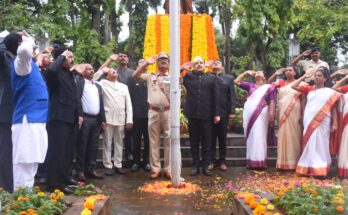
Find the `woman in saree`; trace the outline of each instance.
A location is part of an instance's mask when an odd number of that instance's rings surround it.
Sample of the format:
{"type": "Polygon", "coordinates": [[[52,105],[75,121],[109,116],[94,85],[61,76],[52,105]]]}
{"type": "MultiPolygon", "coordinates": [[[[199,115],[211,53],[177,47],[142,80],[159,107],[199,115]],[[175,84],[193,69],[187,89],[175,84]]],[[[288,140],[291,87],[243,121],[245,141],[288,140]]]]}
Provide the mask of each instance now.
{"type": "MultiPolygon", "coordinates": [[[[302,115],[303,111],[301,101],[301,93],[291,88],[291,84],[296,80],[297,72],[295,66],[290,65],[285,68],[282,68],[278,70],[268,79],[268,83],[272,83],[276,88],[279,88],[278,93],[278,126],[279,130],[278,130],[277,159],[276,168],[282,170],[295,170],[301,153],[302,124],[302,115]],[[285,74],[284,79],[273,82],[276,77],[285,74]]],[[[304,82],[300,83],[304,85],[304,82]]]]}
{"type": "Polygon", "coordinates": [[[307,101],[304,112],[303,123],[304,128],[303,133],[302,143],[304,147],[303,151],[296,168],[297,173],[308,176],[327,176],[330,169],[331,162],[330,147],[330,132],[337,130],[337,113],[336,104],[342,94],[335,91],[328,87],[330,84],[330,78],[328,69],[324,67],[320,67],[316,71],[312,69],[306,71],[306,73],[292,84],[292,88],[307,95],[307,101]],[[312,76],[314,71],[314,80],[315,86],[305,85],[300,86],[300,84],[304,79],[312,76]]]}
{"type": "Polygon", "coordinates": [[[248,97],[244,105],[243,116],[243,122],[244,132],[246,136],[247,154],[246,156],[247,160],[247,167],[252,168],[266,168],[267,148],[267,143],[274,144],[275,139],[271,136],[272,132],[269,132],[269,125],[273,125],[274,121],[275,94],[275,90],[274,86],[265,83],[265,77],[262,71],[255,72],[249,70],[239,75],[234,81],[236,85],[247,91],[248,97]],[[249,82],[243,82],[243,80],[247,75],[254,77],[255,83],[249,82]]]}
{"type": "Polygon", "coordinates": [[[348,80],[348,69],[342,69],[344,70],[339,70],[331,75],[333,76],[331,77],[338,75],[345,75],[342,79],[336,82],[332,89],[336,90],[337,92],[344,93],[343,100],[344,104],[343,113],[343,121],[342,130],[343,130],[341,139],[338,157],[338,176],[341,177],[348,177],[348,92],[348,85],[342,86],[342,84],[346,83],[348,80]]]}

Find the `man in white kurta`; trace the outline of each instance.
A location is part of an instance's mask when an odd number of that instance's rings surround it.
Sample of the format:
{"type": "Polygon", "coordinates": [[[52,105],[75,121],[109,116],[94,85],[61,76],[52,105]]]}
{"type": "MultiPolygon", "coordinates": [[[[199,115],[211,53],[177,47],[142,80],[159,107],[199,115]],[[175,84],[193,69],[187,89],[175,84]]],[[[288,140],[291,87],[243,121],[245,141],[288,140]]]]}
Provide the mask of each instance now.
{"type": "Polygon", "coordinates": [[[122,169],[123,145],[123,140],[125,129],[132,129],[133,119],[132,105],[129,92],[127,85],[121,83],[117,81],[118,77],[117,71],[110,68],[104,67],[103,69],[94,74],[94,80],[98,80],[104,73],[106,75],[106,79],[101,80],[99,83],[103,89],[104,111],[105,109],[106,125],[104,131],[103,142],[104,146],[103,151],[103,164],[106,169],[105,172],[106,175],[112,175],[113,173],[112,168],[115,167],[115,171],[120,174],[124,174],[126,170],[122,169]],[[114,142],[114,162],[113,165],[111,159],[112,143],[112,139],[114,142]]]}
{"type": "Polygon", "coordinates": [[[18,48],[16,57],[13,64],[11,71],[14,107],[12,123],[13,160],[14,188],[23,187],[32,187],[34,184],[34,179],[39,163],[43,163],[46,155],[48,143],[46,128],[46,124],[48,111],[48,95],[47,88],[38,67],[33,59],[33,51],[34,41],[32,37],[23,31],[23,41],[18,48]]]}

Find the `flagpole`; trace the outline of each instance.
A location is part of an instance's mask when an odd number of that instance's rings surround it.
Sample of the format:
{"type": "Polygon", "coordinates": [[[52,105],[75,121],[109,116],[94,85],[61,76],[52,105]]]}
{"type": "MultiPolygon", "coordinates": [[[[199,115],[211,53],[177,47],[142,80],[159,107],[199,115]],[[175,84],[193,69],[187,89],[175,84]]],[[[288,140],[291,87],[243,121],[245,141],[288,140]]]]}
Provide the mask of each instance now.
{"type": "Polygon", "coordinates": [[[170,152],[171,174],[171,179],[173,187],[177,187],[180,185],[181,165],[180,136],[180,88],[179,84],[180,68],[180,25],[179,2],[181,1],[175,0],[169,1],[170,31],[170,152]]]}

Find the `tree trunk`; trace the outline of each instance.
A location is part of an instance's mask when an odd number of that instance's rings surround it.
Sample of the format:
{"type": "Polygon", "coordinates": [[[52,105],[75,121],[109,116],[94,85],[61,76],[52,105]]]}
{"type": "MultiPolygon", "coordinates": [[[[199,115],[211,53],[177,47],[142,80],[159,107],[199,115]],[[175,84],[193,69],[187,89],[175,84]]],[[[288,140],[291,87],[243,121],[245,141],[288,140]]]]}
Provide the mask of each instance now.
{"type": "MultiPolygon", "coordinates": [[[[76,15],[75,11],[76,9],[74,5],[73,1],[70,1],[70,10],[69,14],[71,21],[72,29],[75,29],[76,23],[76,15]]],[[[77,37],[75,36],[73,36],[73,49],[76,50],[77,42],[77,37]]]]}
{"type": "Polygon", "coordinates": [[[117,18],[118,18],[115,10],[112,10],[111,14],[110,15],[110,21],[111,27],[112,37],[115,41],[116,47],[118,43],[118,37],[120,32],[117,25],[117,18]]]}
{"type": "Polygon", "coordinates": [[[105,45],[109,42],[110,38],[110,27],[109,29],[110,22],[109,18],[110,18],[108,14],[106,13],[105,14],[104,32],[104,39],[103,44],[105,45]]]}
{"type": "Polygon", "coordinates": [[[225,32],[226,30],[225,39],[225,48],[224,52],[225,56],[225,71],[226,73],[230,73],[230,56],[231,52],[230,47],[230,40],[231,22],[231,13],[230,8],[225,7],[225,32]]]}
{"type": "Polygon", "coordinates": [[[96,4],[92,6],[92,27],[98,34],[99,36],[100,34],[100,29],[101,17],[100,4],[96,4]]]}
{"type": "Polygon", "coordinates": [[[134,53],[133,42],[134,44],[133,37],[133,23],[132,19],[133,11],[132,5],[133,7],[133,2],[132,0],[128,0],[127,3],[127,10],[129,14],[129,25],[128,23],[129,31],[128,48],[128,57],[130,58],[130,62],[134,62],[133,56],[134,58],[134,53]]]}
{"type": "Polygon", "coordinates": [[[253,44],[250,40],[247,44],[247,49],[249,60],[247,68],[248,70],[252,70],[254,69],[253,66],[254,59],[253,56],[253,44]]]}

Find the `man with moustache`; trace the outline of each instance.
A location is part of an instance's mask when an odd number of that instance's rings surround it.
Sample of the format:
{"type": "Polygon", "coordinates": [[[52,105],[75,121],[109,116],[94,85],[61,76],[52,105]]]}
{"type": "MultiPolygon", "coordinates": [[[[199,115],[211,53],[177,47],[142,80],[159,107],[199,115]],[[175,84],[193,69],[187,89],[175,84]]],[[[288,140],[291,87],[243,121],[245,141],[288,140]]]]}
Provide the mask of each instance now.
{"type": "Polygon", "coordinates": [[[113,166],[116,172],[120,174],[125,174],[126,172],[122,167],[123,141],[125,130],[129,130],[132,129],[133,119],[132,105],[128,89],[126,85],[118,81],[118,74],[116,70],[108,67],[104,67],[94,74],[94,80],[98,80],[103,74],[107,77],[99,82],[99,83],[103,90],[103,95],[104,107],[106,119],[106,124],[104,129],[103,144],[103,164],[105,168],[105,175],[111,176],[113,173],[113,166]],[[112,146],[112,141],[114,144],[114,161],[113,164],[111,160],[112,146]]]}
{"type": "Polygon", "coordinates": [[[212,126],[212,131],[211,154],[211,162],[208,167],[210,171],[214,169],[216,164],[220,166],[220,170],[224,171],[228,170],[225,162],[226,152],[227,127],[229,118],[234,117],[235,113],[235,108],[236,98],[234,86],[234,81],[233,77],[224,73],[223,70],[222,63],[219,61],[213,61],[211,65],[212,67],[212,73],[217,77],[218,83],[220,106],[220,121],[212,126]],[[216,139],[218,139],[219,145],[219,160],[216,159],[216,139]]]}
{"type": "MultiPolygon", "coordinates": [[[[129,60],[128,56],[126,52],[119,52],[118,54],[114,54],[110,56],[107,60],[100,68],[107,67],[113,62],[117,62],[118,66],[119,67],[115,68],[118,74],[118,82],[122,83],[128,86],[128,81],[130,77],[132,77],[134,70],[129,68],[128,66],[129,62],[129,60]]],[[[125,155],[126,160],[133,160],[132,147],[132,135],[131,130],[126,130],[125,133],[125,137],[124,139],[125,143],[125,147],[126,157],[125,155]]]]}
{"type": "MultiPolygon", "coordinates": [[[[319,47],[315,47],[310,50],[306,50],[293,60],[291,64],[296,66],[300,66],[303,70],[305,72],[310,69],[317,69],[320,67],[326,67],[329,71],[329,66],[327,62],[321,60],[320,57],[321,57],[320,53],[320,49],[319,47]],[[300,60],[304,57],[310,57],[310,60],[300,60]]],[[[306,80],[304,81],[314,84],[314,74],[312,77],[304,79],[306,80]]]]}
{"type": "Polygon", "coordinates": [[[199,154],[199,143],[201,143],[202,151],[201,149],[202,154],[203,174],[207,176],[211,176],[211,172],[208,168],[211,157],[210,153],[211,147],[211,135],[212,121],[217,124],[220,120],[219,99],[218,83],[217,79],[213,74],[205,73],[205,63],[201,57],[198,56],[193,59],[193,70],[186,74],[183,79],[183,84],[187,91],[186,101],[184,109],[184,112],[188,119],[188,126],[193,164],[191,172],[191,176],[196,176],[199,172],[200,157],[199,154]]]}
{"type": "MultiPolygon", "coordinates": [[[[148,123],[148,112],[149,110],[147,100],[147,86],[145,80],[137,79],[131,77],[128,82],[128,86],[132,102],[133,108],[133,120],[134,124],[132,134],[133,132],[133,143],[134,161],[131,170],[134,172],[138,171],[140,166],[141,152],[141,141],[143,136],[144,147],[143,154],[143,162],[145,171],[150,171],[151,169],[149,162],[149,146],[148,123]]],[[[146,63],[146,59],[140,59],[138,62],[138,67],[139,67],[146,63]]],[[[147,71],[147,66],[143,72],[146,73],[147,71]]]]}
{"type": "Polygon", "coordinates": [[[0,112],[0,177],[0,188],[1,188],[8,192],[13,192],[13,177],[12,154],[12,143],[11,134],[12,136],[11,127],[12,123],[13,103],[13,97],[11,83],[11,67],[14,59],[17,54],[17,50],[22,41],[22,35],[17,32],[13,32],[6,36],[0,46],[0,112]]]}
{"type": "Polygon", "coordinates": [[[82,76],[81,78],[77,79],[78,92],[78,96],[81,100],[83,115],[84,119],[81,128],[78,133],[78,138],[76,156],[76,161],[77,179],[80,181],[86,181],[86,175],[88,178],[101,179],[104,177],[96,172],[96,164],[99,142],[99,138],[101,131],[101,127],[105,128],[106,119],[104,110],[103,93],[101,86],[93,80],[94,72],[92,65],[88,64],[79,64],[74,68],[76,72],[82,76]]]}
{"type": "Polygon", "coordinates": [[[148,128],[149,128],[150,148],[150,158],[151,172],[150,179],[156,179],[162,175],[162,171],[160,159],[160,155],[161,133],[163,138],[164,158],[163,174],[167,179],[171,179],[169,158],[170,152],[169,125],[170,108],[169,95],[169,79],[168,75],[169,65],[169,55],[161,51],[156,57],[153,57],[137,68],[133,75],[136,78],[146,80],[148,91],[149,117],[148,128]],[[157,61],[158,74],[145,74],[147,66],[155,63],[157,61]]]}
{"type": "Polygon", "coordinates": [[[46,79],[49,92],[50,100],[48,122],[47,128],[49,144],[47,157],[48,169],[47,187],[49,191],[51,191],[58,188],[67,194],[71,194],[74,191],[67,185],[77,185],[76,181],[68,178],[72,167],[72,163],[77,139],[77,129],[81,127],[83,119],[80,100],[78,98],[78,94],[76,84],[76,77],[70,70],[73,65],[74,57],[73,53],[66,48],[62,47],[54,51],[54,58],[55,60],[50,66],[46,73],[46,79]]]}

